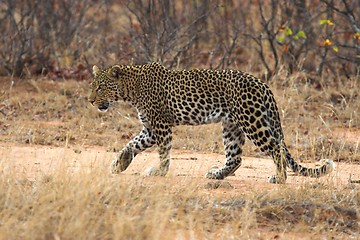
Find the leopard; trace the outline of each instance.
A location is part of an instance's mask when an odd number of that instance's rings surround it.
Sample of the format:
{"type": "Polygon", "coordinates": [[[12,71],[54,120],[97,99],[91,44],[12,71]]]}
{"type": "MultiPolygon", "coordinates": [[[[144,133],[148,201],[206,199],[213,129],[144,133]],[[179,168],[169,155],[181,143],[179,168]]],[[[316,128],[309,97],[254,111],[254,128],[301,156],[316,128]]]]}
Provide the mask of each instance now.
{"type": "Polygon", "coordinates": [[[168,172],[170,164],[170,153],[172,146],[172,128],[179,125],[200,125],[214,123],[221,123],[223,142],[226,160],[222,167],[214,166],[206,173],[205,178],[221,180],[234,174],[242,164],[243,147],[247,139],[257,146],[263,154],[272,158],[275,165],[275,174],[268,178],[268,182],[276,184],[285,184],[287,177],[287,167],[298,175],[317,178],[332,172],[335,166],[333,160],[325,159],[322,165],[314,168],[303,166],[293,159],[285,143],[278,107],[270,87],[263,81],[249,73],[239,70],[226,69],[222,70],[206,69],[198,69],[184,70],[170,69],[157,62],[140,65],[124,65],[116,64],[102,69],[94,65],[92,70],[93,74],[92,87],[88,100],[90,104],[96,107],[102,112],[106,112],[114,102],[123,101],[136,108],[139,120],[142,124],[142,130],[126,144],[124,148],[118,152],[110,165],[111,173],[116,174],[125,171],[137,155],[156,144],[160,160],[159,166],[150,171],[148,175],[159,176],[165,176],[168,172]]]}

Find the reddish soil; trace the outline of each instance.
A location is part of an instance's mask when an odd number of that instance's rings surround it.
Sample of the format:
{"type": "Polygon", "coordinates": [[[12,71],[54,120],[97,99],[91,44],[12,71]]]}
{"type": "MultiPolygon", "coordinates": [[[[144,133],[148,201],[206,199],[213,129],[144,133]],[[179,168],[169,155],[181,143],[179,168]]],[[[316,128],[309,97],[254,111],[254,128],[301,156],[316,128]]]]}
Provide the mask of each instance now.
{"type": "MultiPolygon", "coordinates": [[[[74,149],[45,146],[19,145],[8,144],[0,146],[1,162],[6,170],[33,180],[49,175],[54,174],[58,171],[65,170],[71,172],[77,172],[80,168],[92,170],[97,168],[105,174],[110,174],[109,169],[109,165],[115,153],[106,152],[105,148],[95,147],[90,147],[82,149],[74,149]]],[[[172,181],[176,182],[185,177],[191,177],[208,191],[212,191],[210,185],[208,189],[206,184],[213,181],[204,178],[205,173],[213,166],[221,166],[226,158],[221,154],[180,150],[173,150],[169,173],[166,177],[167,181],[172,181]]],[[[238,192],[259,191],[273,188],[274,185],[267,183],[267,178],[274,173],[274,165],[271,159],[267,158],[256,158],[244,157],[242,166],[237,171],[234,176],[228,177],[225,181],[229,183],[224,187],[219,188],[223,194],[229,194],[238,192]]],[[[349,177],[354,180],[360,179],[360,164],[336,163],[336,168],[334,172],[319,179],[314,179],[298,176],[289,170],[288,174],[287,187],[295,187],[299,183],[307,182],[314,183],[328,181],[334,182],[336,186],[343,186],[348,183],[349,177]]],[[[127,177],[136,176],[140,175],[145,177],[147,169],[158,165],[158,155],[156,151],[149,151],[138,155],[126,171],[120,174],[127,177]]],[[[148,177],[151,182],[164,181],[162,177],[148,177]]],[[[315,166],[308,163],[307,166],[315,166]]]]}

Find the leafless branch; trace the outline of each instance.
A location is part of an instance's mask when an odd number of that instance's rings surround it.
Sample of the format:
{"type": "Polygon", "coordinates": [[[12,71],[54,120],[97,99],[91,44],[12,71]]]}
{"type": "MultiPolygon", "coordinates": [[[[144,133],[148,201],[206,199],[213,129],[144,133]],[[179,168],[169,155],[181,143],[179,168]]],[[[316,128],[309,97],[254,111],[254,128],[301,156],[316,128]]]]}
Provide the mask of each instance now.
{"type": "Polygon", "coordinates": [[[347,19],[351,25],[352,28],[354,32],[359,32],[360,34],[360,29],[359,24],[356,20],[353,11],[353,9],[346,0],[342,0],[342,4],[343,3],[346,10],[347,11],[344,11],[335,6],[333,2],[331,3],[327,0],[321,0],[322,2],[326,4],[326,6],[338,13],[347,19]]]}

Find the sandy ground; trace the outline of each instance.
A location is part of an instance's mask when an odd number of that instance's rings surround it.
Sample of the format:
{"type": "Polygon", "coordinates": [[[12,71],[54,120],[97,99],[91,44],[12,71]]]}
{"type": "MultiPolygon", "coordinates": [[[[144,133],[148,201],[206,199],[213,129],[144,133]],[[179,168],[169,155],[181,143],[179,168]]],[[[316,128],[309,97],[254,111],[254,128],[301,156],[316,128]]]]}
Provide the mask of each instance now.
{"type": "MultiPolygon", "coordinates": [[[[117,154],[112,152],[107,152],[105,148],[95,147],[91,147],[79,149],[53,147],[47,146],[21,145],[14,145],[10,144],[0,146],[0,163],[5,171],[12,171],[13,174],[28,178],[30,180],[36,180],[44,176],[56,174],[56,172],[65,170],[70,173],[76,174],[81,169],[88,169],[90,174],[96,167],[105,174],[110,174],[109,165],[112,159],[117,154]]],[[[223,155],[214,153],[198,152],[179,150],[173,150],[169,173],[165,178],[169,181],[175,182],[184,177],[191,177],[200,184],[207,184],[215,181],[206,179],[203,177],[209,169],[214,166],[221,166],[226,158],[223,155]]],[[[275,168],[271,158],[257,158],[243,157],[243,165],[236,171],[235,176],[228,177],[225,181],[229,183],[232,187],[221,189],[224,194],[239,191],[243,192],[270,189],[274,187],[274,185],[267,183],[267,178],[274,173],[275,168]]],[[[336,163],[336,169],[330,175],[317,179],[298,176],[288,170],[288,179],[286,185],[290,187],[306,182],[312,183],[333,181],[336,186],[343,186],[347,184],[350,176],[353,179],[360,179],[360,164],[354,164],[336,163]]],[[[133,161],[127,170],[120,174],[119,177],[124,176],[128,177],[135,176],[142,176],[146,177],[146,171],[153,166],[157,166],[159,161],[157,152],[154,150],[139,154],[133,161]]],[[[153,179],[150,181],[163,181],[164,177],[147,177],[153,179]]],[[[314,167],[315,165],[309,164],[305,165],[314,167]]]]}
{"type": "MultiPolygon", "coordinates": [[[[242,166],[236,171],[235,176],[231,176],[222,181],[210,180],[204,177],[205,173],[213,166],[221,166],[226,158],[220,154],[179,150],[173,150],[170,168],[168,175],[164,177],[149,177],[145,175],[149,168],[158,165],[158,154],[155,149],[139,154],[126,171],[118,175],[110,174],[109,165],[116,153],[112,152],[107,152],[105,148],[98,147],[76,148],[67,148],[33,145],[23,145],[5,144],[0,146],[0,166],[3,170],[18,177],[19,181],[26,179],[33,181],[40,181],[52,175],[65,173],[83,176],[84,172],[90,174],[95,173],[110,177],[119,178],[137,181],[143,176],[142,184],[158,184],[165,181],[181,188],[188,185],[190,180],[192,187],[196,188],[199,194],[227,199],[245,194],[250,194],[282,189],[300,189],[306,184],[310,186],[334,186],[342,189],[349,184],[349,176],[353,179],[360,179],[360,164],[352,164],[336,163],[336,170],[328,175],[318,179],[297,176],[288,170],[288,179],[286,185],[274,185],[267,182],[267,177],[273,174],[275,168],[271,158],[256,158],[244,157],[242,166]]],[[[313,239],[328,239],[327,237],[313,234],[309,232],[278,232],[269,227],[262,227],[257,231],[261,231],[261,236],[266,236],[266,239],[313,239]]]]}

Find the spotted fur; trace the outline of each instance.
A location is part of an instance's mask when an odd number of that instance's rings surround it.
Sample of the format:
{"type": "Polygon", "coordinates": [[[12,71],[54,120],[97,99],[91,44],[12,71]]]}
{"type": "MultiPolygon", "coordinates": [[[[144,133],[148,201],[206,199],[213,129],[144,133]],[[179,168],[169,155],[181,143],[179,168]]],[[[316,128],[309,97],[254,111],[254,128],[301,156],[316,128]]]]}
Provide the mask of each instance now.
{"type": "Polygon", "coordinates": [[[293,160],[285,144],[277,106],[273,94],[267,85],[252,75],[238,70],[211,70],[207,69],[179,70],[170,70],[158,63],[146,64],[148,65],[134,66],[115,65],[102,70],[95,66],[93,68],[94,79],[92,85],[92,91],[88,101],[102,111],[107,111],[111,102],[121,100],[129,102],[137,109],[143,128],[120,152],[111,164],[111,169],[114,174],[125,170],[137,154],[156,144],[158,148],[160,157],[160,166],[151,174],[164,176],[168,172],[170,161],[170,154],[172,138],[172,127],[178,125],[196,125],[221,122],[226,156],[226,162],[221,168],[211,168],[205,177],[212,179],[222,179],[234,173],[241,165],[242,146],[244,145],[246,136],[263,152],[272,158],[276,166],[276,174],[269,178],[270,183],[286,183],[286,167],[304,176],[319,177],[333,170],[335,164],[329,159],[319,168],[305,168],[293,160]]]}

